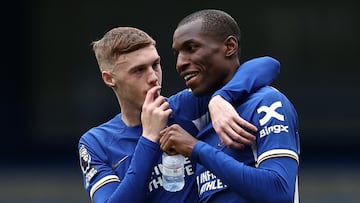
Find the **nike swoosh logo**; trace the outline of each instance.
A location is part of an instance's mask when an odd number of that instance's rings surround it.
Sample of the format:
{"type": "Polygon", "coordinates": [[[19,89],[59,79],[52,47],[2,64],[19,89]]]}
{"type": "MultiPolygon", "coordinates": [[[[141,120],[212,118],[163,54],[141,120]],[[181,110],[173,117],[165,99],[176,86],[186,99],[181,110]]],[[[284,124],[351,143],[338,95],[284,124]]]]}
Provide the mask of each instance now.
{"type": "Polygon", "coordinates": [[[128,156],[126,156],[121,159],[116,163],[112,166],[112,169],[114,169],[118,167],[127,157],[128,159],[128,156]]]}

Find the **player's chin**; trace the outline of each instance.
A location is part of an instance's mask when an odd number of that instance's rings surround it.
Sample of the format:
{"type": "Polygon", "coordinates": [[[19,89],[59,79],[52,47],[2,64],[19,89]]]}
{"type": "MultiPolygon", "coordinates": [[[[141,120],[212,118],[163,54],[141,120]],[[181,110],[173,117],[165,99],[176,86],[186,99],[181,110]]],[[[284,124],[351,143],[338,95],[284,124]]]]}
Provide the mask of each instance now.
{"type": "Polygon", "coordinates": [[[204,90],[200,88],[192,88],[190,87],[192,91],[193,94],[198,97],[203,96],[206,94],[207,94],[208,90],[204,90]]]}

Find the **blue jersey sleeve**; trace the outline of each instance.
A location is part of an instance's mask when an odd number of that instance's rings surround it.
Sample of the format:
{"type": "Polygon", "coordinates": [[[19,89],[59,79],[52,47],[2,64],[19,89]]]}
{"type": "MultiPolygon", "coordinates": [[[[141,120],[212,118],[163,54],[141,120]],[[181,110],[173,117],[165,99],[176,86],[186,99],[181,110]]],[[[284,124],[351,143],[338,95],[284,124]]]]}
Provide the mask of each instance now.
{"type": "Polygon", "coordinates": [[[297,180],[298,166],[300,150],[299,146],[298,117],[296,111],[291,103],[284,95],[274,88],[266,86],[260,89],[255,93],[252,94],[236,108],[240,115],[256,125],[259,131],[256,135],[256,144],[250,147],[240,150],[225,147],[219,147],[216,145],[217,139],[215,132],[209,130],[204,132],[204,141],[199,141],[195,146],[192,152],[191,158],[203,166],[206,170],[210,171],[232,191],[225,194],[213,190],[211,194],[207,192],[205,196],[211,195],[222,200],[226,200],[230,195],[232,197],[237,196],[248,201],[237,201],[240,202],[293,202],[297,195],[297,180]],[[215,139],[208,139],[212,137],[215,139]]]}
{"type": "Polygon", "coordinates": [[[279,74],[280,72],[280,62],[273,58],[268,56],[264,56],[250,60],[242,64],[238,69],[236,73],[232,79],[222,88],[214,93],[213,96],[220,95],[226,100],[232,104],[236,104],[240,100],[252,92],[254,92],[261,87],[268,85],[270,85],[279,74]]]}
{"type": "Polygon", "coordinates": [[[89,181],[85,185],[94,203],[103,202],[136,202],[140,203],[145,202],[148,189],[148,184],[142,184],[149,182],[154,165],[156,165],[160,155],[159,145],[141,136],[137,144],[131,160],[125,160],[122,164],[126,165],[129,164],[129,168],[125,167],[126,173],[124,177],[119,177],[115,170],[107,164],[105,160],[99,156],[100,152],[100,149],[94,149],[86,145],[87,142],[83,140],[80,141],[79,148],[85,146],[91,160],[90,159],[88,164],[89,168],[92,168],[84,173],[84,180],[89,181]],[[94,171],[95,176],[91,177],[91,169],[94,171]],[[96,153],[92,151],[96,150],[96,153]]]}
{"type": "MultiPolygon", "coordinates": [[[[195,146],[192,153],[192,159],[196,160],[201,164],[211,171],[229,187],[233,193],[228,195],[218,197],[214,196],[216,198],[216,202],[226,202],[233,196],[238,194],[242,199],[246,199],[247,201],[264,203],[269,202],[292,202],[294,197],[295,184],[291,184],[296,181],[298,166],[297,160],[287,157],[280,157],[268,159],[260,164],[259,168],[248,166],[243,163],[239,162],[230,156],[219,150],[201,141],[199,141],[195,146]]],[[[235,198],[239,201],[239,196],[235,198]]]]}

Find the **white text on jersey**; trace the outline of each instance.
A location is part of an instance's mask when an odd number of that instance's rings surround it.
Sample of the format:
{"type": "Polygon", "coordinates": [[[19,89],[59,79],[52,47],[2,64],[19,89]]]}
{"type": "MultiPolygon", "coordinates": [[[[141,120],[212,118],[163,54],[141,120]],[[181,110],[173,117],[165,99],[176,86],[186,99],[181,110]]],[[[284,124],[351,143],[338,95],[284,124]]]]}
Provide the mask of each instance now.
{"type": "Polygon", "coordinates": [[[272,133],[272,132],[277,134],[281,132],[288,132],[288,127],[290,126],[278,125],[274,125],[272,126],[265,126],[260,132],[260,138],[261,138],[272,133]]]}

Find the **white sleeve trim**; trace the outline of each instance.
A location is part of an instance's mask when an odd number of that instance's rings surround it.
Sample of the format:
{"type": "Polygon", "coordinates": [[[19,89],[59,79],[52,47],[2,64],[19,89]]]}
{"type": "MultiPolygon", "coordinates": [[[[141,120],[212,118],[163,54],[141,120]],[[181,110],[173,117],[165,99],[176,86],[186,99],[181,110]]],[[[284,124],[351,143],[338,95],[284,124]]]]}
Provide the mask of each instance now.
{"type": "Polygon", "coordinates": [[[268,158],[281,157],[289,157],[295,159],[299,164],[299,157],[297,153],[288,149],[272,149],[274,150],[267,151],[262,154],[258,157],[256,166],[257,168],[259,164],[265,160],[270,159],[268,158]]]}
{"type": "Polygon", "coordinates": [[[96,191],[97,190],[104,185],[110,182],[120,182],[119,178],[117,177],[119,176],[113,175],[110,175],[106,176],[102,178],[93,185],[90,191],[90,196],[92,201],[93,197],[93,196],[96,191]]]}

